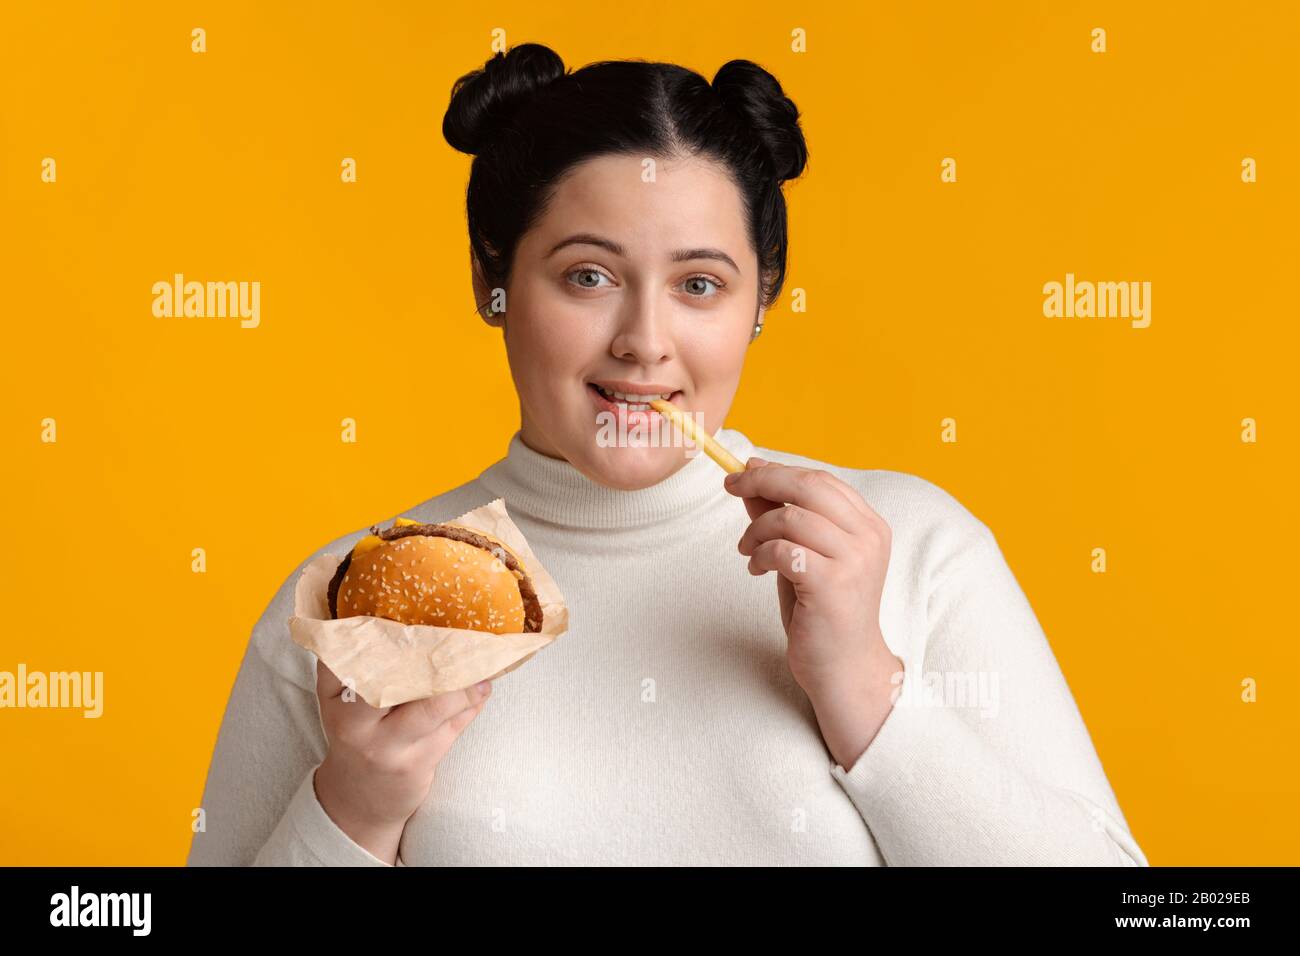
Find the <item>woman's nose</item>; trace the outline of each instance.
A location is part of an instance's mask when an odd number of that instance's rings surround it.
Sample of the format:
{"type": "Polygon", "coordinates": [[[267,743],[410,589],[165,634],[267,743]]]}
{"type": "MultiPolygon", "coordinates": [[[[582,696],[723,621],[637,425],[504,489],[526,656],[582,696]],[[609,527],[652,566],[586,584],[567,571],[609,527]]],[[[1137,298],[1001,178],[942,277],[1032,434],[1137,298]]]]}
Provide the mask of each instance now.
{"type": "Polygon", "coordinates": [[[674,351],[671,325],[667,311],[653,303],[638,303],[620,318],[620,326],[611,344],[611,352],[615,357],[648,365],[660,363],[673,357],[674,351]]]}

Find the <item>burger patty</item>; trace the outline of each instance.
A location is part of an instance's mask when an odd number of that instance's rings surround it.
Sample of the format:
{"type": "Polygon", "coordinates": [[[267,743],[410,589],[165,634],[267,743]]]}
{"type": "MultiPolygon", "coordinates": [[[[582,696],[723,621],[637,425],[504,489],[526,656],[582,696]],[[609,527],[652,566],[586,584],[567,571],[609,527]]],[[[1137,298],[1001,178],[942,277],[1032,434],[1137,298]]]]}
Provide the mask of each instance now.
{"type": "MultiPolygon", "coordinates": [[[[515,575],[519,587],[525,618],[524,633],[536,633],[541,631],[543,616],[539,599],[529,576],[515,556],[504,548],[498,549],[489,538],[466,528],[441,524],[420,524],[416,525],[398,525],[382,530],[372,526],[370,531],[386,542],[412,535],[440,537],[472,545],[493,554],[515,575]]],[[[337,593],[351,561],[352,554],[350,550],[337,569],[328,587],[328,602],[331,619],[337,619],[337,593]]]]}

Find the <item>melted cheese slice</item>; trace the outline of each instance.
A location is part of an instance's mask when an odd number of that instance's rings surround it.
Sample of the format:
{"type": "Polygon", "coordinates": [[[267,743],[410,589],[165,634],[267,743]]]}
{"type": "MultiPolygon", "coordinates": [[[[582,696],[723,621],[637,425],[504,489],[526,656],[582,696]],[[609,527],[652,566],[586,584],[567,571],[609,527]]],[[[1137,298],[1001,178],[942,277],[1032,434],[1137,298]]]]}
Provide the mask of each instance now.
{"type": "MultiPolygon", "coordinates": [[[[361,539],[354,547],[351,552],[354,557],[372,550],[386,543],[383,539],[376,535],[371,534],[361,539]]],[[[399,517],[395,519],[394,526],[417,525],[423,523],[412,519],[399,517]]]]}

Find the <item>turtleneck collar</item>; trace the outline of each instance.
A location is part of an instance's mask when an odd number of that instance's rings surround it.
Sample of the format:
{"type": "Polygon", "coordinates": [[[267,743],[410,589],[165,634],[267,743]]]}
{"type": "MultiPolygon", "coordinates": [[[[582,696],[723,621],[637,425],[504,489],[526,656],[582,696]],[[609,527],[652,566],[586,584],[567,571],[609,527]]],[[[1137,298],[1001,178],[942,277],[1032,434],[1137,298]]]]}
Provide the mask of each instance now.
{"type": "MultiPolygon", "coordinates": [[[[506,457],[486,469],[477,479],[492,493],[504,499],[509,511],[567,527],[591,529],[628,528],[679,519],[728,494],[723,486],[724,471],[701,450],[676,472],[653,486],[635,490],[618,490],[590,480],[567,461],[548,457],[526,446],[516,430],[509,443],[506,457]]],[[[742,432],[723,428],[713,436],[743,463],[754,453],[754,446],[742,432]]]]}

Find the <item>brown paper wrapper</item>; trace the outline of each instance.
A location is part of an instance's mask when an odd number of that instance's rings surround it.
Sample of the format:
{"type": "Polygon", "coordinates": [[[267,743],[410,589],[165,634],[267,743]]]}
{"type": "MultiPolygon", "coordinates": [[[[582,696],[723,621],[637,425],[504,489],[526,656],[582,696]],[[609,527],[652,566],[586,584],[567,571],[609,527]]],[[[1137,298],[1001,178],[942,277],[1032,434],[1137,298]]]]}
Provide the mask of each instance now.
{"type": "Polygon", "coordinates": [[[295,614],[288,619],[289,631],[294,642],[316,654],[342,682],[349,683],[366,702],[378,709],[469,687],[481,680],[496,678],[517,668],[567,630],[568,609],[555,582],[538,561],[499,498],[452,520],[495,536],[510,546],[523,562],[537,592],[544,616],[541,632],[496,634],[466,629],[406,624],[370,615],[329,619],[327,588],[344,555],[323,554],[305,566],[295,589],[295,614]]]}

